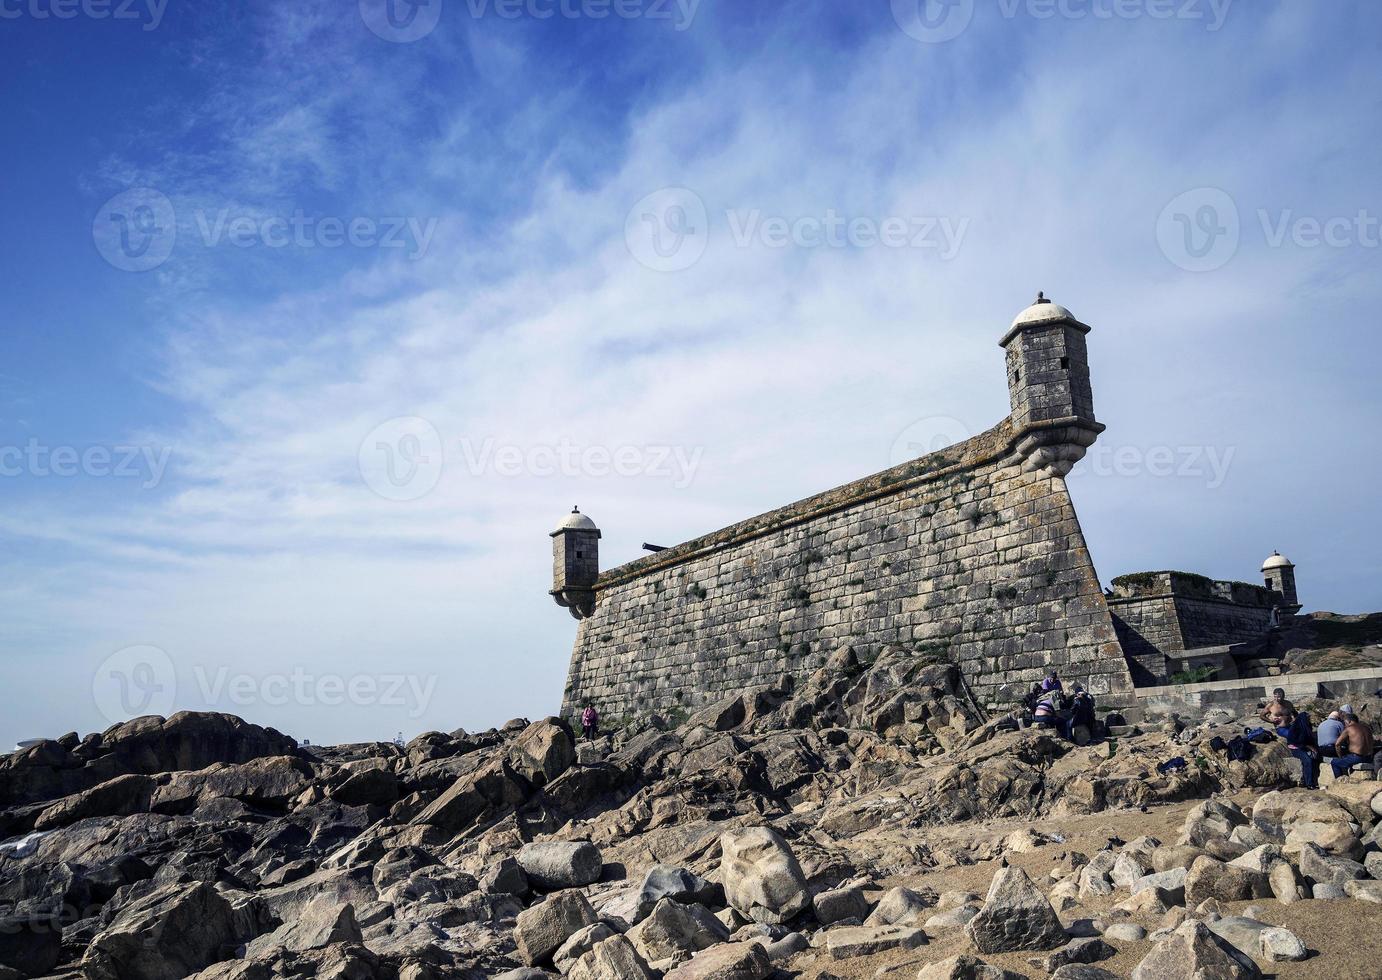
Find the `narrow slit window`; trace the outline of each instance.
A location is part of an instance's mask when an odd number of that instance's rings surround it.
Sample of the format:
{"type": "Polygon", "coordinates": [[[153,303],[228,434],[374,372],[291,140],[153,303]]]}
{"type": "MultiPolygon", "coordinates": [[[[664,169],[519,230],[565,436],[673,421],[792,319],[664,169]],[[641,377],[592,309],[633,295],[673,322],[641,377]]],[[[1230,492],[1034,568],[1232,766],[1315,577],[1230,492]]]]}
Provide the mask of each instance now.
{"type": "Polygon", "coordinates": [[[1060,367],[1063,369],[1069,369],[1069,357],[1062,357],[1060,360],[1060,367]]]}

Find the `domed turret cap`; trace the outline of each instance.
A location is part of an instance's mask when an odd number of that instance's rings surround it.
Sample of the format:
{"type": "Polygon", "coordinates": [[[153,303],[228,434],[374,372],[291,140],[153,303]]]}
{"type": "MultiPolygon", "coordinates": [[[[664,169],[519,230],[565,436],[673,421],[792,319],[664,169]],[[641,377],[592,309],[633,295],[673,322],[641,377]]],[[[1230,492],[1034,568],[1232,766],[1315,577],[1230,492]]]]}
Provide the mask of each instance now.
{"type": "Polygon", "coordinates": [[[1061,323],[1065,323],[1087,334],[1091,328],[1081,322],[1066,308],[1052,302],[1040,291],[1034,303],[1019,313],[1000,342],[1000,346],[1006,346],[1018,332],[1026,328],[1051,326],[1061,323]]]}
{"type": "Polygon", "coordinates": [[[1272,555],[1265,560],[1262,566],[1262,571],[1267,571],[1278,568],[1292,568],[1295,566],[1287,558],[1274,551],[1272,555]]]}
{"type": "Polygon", "coordinates": [[[553,534],[560,533],[567,530],[598,530],[597,526],[588,516],[581,514],[577,506],[559,524],[553,534]]]}

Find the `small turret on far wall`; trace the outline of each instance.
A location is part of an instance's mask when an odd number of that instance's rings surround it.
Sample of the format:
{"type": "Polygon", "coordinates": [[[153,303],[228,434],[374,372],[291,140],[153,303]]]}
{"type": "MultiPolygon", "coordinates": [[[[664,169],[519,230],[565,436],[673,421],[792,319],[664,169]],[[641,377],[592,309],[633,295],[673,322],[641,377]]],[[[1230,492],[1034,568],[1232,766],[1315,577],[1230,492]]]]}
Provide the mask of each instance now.
{"type": "Polygon", "coordinates": [[[550,592],[557,604],[568,609],[577,621],[593,614],[595,607],[595,586],[599,573],[599,542],[601,532],[589,517],[580,513],[578,506],[550,533],[553,540],[553,588],[550,592]]]}
{"type": "Polygon", "coordinates": [[[1264,561],[1261,571],[1265,578],[1265,586],[1272,591],[1280,614],[1284,617],[1292,616],[1302,608],[1298,600],[1293,563],[1276,551],[1264,561]]]}
{"type": "Polygon", "coordinates": [[[1022,437],[1016,446],[1028,471],[1043,470],[1054,476],[1064,477],[1105,428],[1094,417],[1085,335],[1092,329],[1076,319],[1070,311],[1038,293],[1037,301],[1019,314],[999,344],[1005,349],[1013,428],[1022,437]]]}

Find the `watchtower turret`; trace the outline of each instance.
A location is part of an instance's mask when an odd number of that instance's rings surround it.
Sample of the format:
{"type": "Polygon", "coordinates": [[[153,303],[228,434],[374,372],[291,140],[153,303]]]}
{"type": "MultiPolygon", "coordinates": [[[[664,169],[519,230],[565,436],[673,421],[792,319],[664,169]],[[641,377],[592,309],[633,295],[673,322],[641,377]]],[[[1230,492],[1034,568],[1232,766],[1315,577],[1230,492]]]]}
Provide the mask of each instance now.
{"type": "Polygon", "coordinates": [[[1039,292],[1035,303],[1019,314],[999,344],[1005,349],[1012,422],[1019,439],[1017,449],[1029,470],[1044,470],[1052,475],[1064,477],[1105,428],[1094,417],[1085,335],[1092,329],[1075,318],[1067,309],[1048,300],[1039,292]]]}
{"type": "Polygon", "coordinates": [[[1294,571],[1295,565],[1275,551],[1264,562],[1262,568],[1266,587],[1272,591],[1278,608],[1283,615],[1292,616],[1300,610],[1301,605],[1298,601],[1294,571]]]}
{"type": "Polygon", "coordinates": [[[573,617],[579,620],[590,616],[595,610],[595,586],[599,573],[599,558],[598,551],[601,532],[589,517],[580,513],[577,507],[550,533],[553,540],[553,588],[550,592],[558,605],[569,609],[573,617]]]}

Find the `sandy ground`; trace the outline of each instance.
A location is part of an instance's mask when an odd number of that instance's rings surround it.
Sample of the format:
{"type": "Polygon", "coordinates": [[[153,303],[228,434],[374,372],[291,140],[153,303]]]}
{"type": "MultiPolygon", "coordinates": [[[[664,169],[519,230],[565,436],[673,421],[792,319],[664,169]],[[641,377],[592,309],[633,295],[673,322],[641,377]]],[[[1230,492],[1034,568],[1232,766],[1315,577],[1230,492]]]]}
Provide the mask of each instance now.
{"type": "MultiPolygon", "coordinates": [[[[1261,920],[1290,928],[1307,945],[1311,955],[1302,962],[1271,964],[1259,961],[1264,977],[1290,980],[1382,980],[1382,905],[1347,900],[1331,902],[1300,901],[1286,907],[1272,899],[1225,904],[1224,915],[1239,914],[1250,904],[1264,910],[1261,920]]],[[[1026,827],[1049,834],[1060,833],[1066,842],[1042,846],[1027,853],[1006,855],[1010,864],[1024,868],[1048,893],[1052,884],[1047,874],[1060,855],[1069,849],[1093,856],[1112,835],[1128,841],[1145,834],[1174,844],[1187,813],[1199,800],[1141,811],[1118,811],[1051,822],[1000,821],[941,828],[927,838],[940,842],[1001,834],[1026,827]]],[[[813,980],[824,973],[854,980],[872,980],[882,967],[901,968],[887,973],[888,980],[912,980],[921,965],[958,954],[975,952],[960,931],[937,939],[917,950],[835,961],[823,949],[804,952],[787,963],[786,974],[801,980],[813,980]]],[[[960,889],[984,895],[999,863],[995,860],[913,876],[900,876],[881,883],[885,886],[929,887],[937,892],[960,889]]],[[[1150,942],[1127,944],[1109,941],[1118,952],[1115,957],[1095,965],[1126,978],[1152,947],[1150,942]]],[[[1026,952],[983,956],[984,961],[1039,979],[1048,975],[1028,959],[1042,954],[1026,952]]],[[[1117,889],[1111,896],[1081,904],[1060,916],[1067,925],[1079,918],[1096,918],[1129,896],[1117,889]]],[[[1151,931],[1160,925],[1158,918],[1129,918],[1151,931]]],[[[1246,806],[1255,796],[1247,792],[1235,800],[1246,806]]]]}

